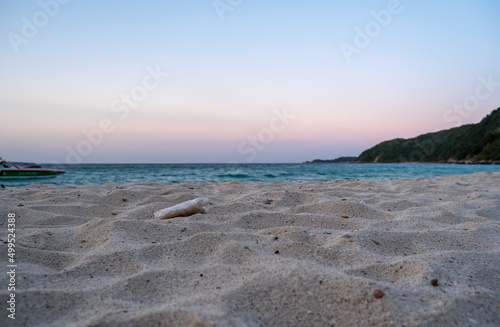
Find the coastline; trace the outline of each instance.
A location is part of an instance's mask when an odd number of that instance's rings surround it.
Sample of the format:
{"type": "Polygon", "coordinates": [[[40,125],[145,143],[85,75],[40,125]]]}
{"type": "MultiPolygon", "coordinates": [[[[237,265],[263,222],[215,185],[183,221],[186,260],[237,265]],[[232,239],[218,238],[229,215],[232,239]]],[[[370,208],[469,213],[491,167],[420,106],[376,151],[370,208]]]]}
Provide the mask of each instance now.
{"type": "Polygon", "coordinates": [[[439,164],[448,164],[469,165],[495,165],[500,164],[500,161],[494,160],[482,160],[478,161],[464,160],[457,160],[455,161],[450,160],[446,161],[437,161],[415,162],[378,162],[374,161],[372,162],[368,162],[356,161],[351,163],[361,163],[361,164],[365,163],[392,164],[398,163],[405,164],[414,164],[419,163],[424,164],[428,163],[439,164]]]}
{"type": "Polygon", "coordinates": [[[335,162],[327,160],[322,160],[318,161],[305,161],[301,164],[370,164],[374,163],[379,164],[428,164],[426,163],[433,164],[450,164],[479,165],[495,165],[500,164],[500,161],[494,160],[487,160],[473,161],[469,160],[445,161],[428,161],[416,162],[412,161],[398,162],[389,162],[367,161],[335,162]]]}
{"type": "MultiPolygon", "coordinates": [[[[16,298],[19,311],[13,326],[41,324],[52,326],[121,324],[126,326],[149,324],[180,326],[289,325],[453,325],[500,325],[500,284],[498,280],[500,230],[499,217],[500,173],[484,172],[461,176],[375,181],[342,180],[309,182],[242,182],[159,184],[150,183],[71,186],[35,185],[0,190],[1,240],[7,239],[7,217],[10,212],[16,215],[16,251],[20,269],[16,286],[16,298]],[[207,197],[211,204],[206,213],[164,220],[153,220],[153,212],[198,197],[207,197]]],[[[8,284],[8,276],[2,273],[1,286],[8,284]]],[[[1,301],[0,311],[6,313],[6,301],[1,301]]],[[[2,286],[0,297],[5,298],[8,291],[2,286]]],[[[3,313],[0,319],[2,326],[7,318],[3,313]]]]}

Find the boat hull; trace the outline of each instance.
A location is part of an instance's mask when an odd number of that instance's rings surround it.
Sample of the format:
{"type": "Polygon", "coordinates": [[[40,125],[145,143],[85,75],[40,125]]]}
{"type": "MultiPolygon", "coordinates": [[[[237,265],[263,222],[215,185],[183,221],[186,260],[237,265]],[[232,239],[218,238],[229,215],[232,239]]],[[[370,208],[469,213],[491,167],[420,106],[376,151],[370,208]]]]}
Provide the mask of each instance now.
{"type": "Polygon", "coordinates": [[[0,173],[0,179],[15,179],[38,178],[48,178],[55,177],[61,174],[65,173],[65,171],[45,169],[3,169],[0,173]]]}

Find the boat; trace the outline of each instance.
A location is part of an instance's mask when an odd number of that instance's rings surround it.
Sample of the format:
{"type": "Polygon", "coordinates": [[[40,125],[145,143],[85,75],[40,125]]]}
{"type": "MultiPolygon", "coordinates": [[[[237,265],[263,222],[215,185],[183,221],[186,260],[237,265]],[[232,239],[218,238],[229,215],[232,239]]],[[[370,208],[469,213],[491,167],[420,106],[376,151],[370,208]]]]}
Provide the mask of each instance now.
{"type": "Polygon", "coordinates": [[[11,179],[34,178],[46,178],[55,177],[62,174],[66,172],[62,170],[46,169],[39,165],[35,163],[13,162],[8,162],[0,159],[0,179],[11,179]]]}

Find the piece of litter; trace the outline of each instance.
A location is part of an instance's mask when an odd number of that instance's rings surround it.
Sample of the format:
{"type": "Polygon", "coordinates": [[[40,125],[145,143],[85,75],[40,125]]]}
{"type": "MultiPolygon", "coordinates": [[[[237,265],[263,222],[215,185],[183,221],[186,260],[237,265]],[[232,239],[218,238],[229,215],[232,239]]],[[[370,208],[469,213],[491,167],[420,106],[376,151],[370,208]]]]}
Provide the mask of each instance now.
{"type": "Polygon", "coordinates": [[[209,202],[208,198],[198,198],[181,203],[168,208],[163,209],[155,213],[154,214],[155,219],[165,219],[177,217],[187,215],[199,213],[205,213],[206,211],[205,207],[209,202]]]}
{"type": "Polygon", "coordinates": [[[314,294],[312,292],[308,291],[308,294],[312,296],[314,294]]]}
{"type": "Polygon", "coordinates": [[[475,319],[469,318],[469,320],[471,323],[478,324],[478,323],[475,319]]]}
{"type": "Polygon", "coordinates": [[[345,215],[340,216],[343,218],[349,218],[349,216],[345,215]]]}

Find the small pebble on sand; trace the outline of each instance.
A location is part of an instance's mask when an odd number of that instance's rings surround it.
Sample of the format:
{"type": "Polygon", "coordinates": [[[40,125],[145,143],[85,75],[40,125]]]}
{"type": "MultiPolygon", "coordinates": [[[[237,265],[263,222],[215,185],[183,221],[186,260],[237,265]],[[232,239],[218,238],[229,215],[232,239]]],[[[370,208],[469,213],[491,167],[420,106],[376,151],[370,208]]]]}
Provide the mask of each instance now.
{"type": "Polygon", "coordinates": [[[385,296],[385,293],[379,289],[376,289],[374,292],[374,297],[377,299],[379,299],[385,296]]]}

